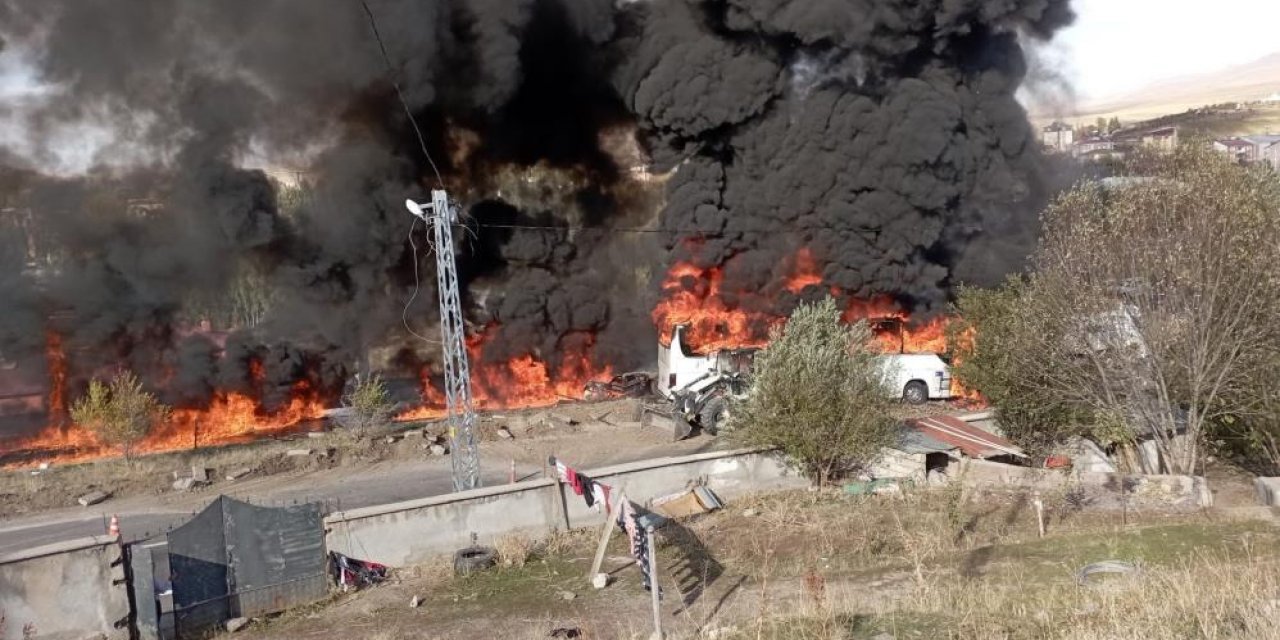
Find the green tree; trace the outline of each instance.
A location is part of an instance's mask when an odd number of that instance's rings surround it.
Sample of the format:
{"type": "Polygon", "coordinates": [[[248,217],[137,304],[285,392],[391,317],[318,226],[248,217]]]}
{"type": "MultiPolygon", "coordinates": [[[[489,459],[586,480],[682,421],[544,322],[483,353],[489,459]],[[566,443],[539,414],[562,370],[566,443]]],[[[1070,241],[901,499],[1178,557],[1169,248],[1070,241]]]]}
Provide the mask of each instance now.
{"type": "Polygon", "coordinates": [[[823,486],[849,472],[869,464],[896,435],[893,394],[889,392],[879,353],[872,346],[873,334],[864,321],[851,326],[843,325],[835,301],[829,298],[819,303],[799,305],[785,325],[772,331],[769,345],[756,355],[753,368],[753,386],[745,398],[734,403],[732,437],[747,445],[777,447],[788,455],[816,485],[823,486]]]}
{"type": "Polygon", "coordinates": [[[1102,135],[1108,131],[1108,125],[1107,120],[1103,117],[1100,116],[1096,119],[1094,127],[1095,131],[1098,135],[1102,135]]]}
{"type": "Polygon", "coordinates": [[[1037,420],[1048,414],[1042,434],[1015,424],[1014,434],[1051,440],[1071,431],[1055,429],[1058,420],[1075,421],[1095,435],[1112,439],[1150,438],[1158,449],[1165,471],[1193,474],[1199,467],[1207,429],[1225,418],[1266,414],[1280,348],[1280,271],[1280,184],[1268,170],[1240,167],[1200,145],[1184,145],[1172,153],[1136,155],[1125,162],[1130,181],[1108,188],[1085,182],[1058,198],[1044,214],[1044,232],[1028,278],[984,299],[1006,316],[996,319],[982,309],[983,295],[960,300],[961,313],[970,313],[978,334],[959,375],[985,392],[990,391],[1001,418],[1016,423],[1019,411],[1030,411],[1037,420]]]}
{"type": "Polygon", "coordinates": [[[1106,129],[1108,133],[1113,133],[1120,130],[1122,126],[1121,122],[1118,117],[1113,116],[1109,121],[1106,129]]]}
{"type": "Polygon", "coordinates": [[[155,425],[167,420],[170,410],[152,394],[144,389],[140,381],[129,371],[115,375],[108,384],[96,379],[91,381],[87,393],[75,401],[71,408],[71,417],[76,424],[92,432],[99,441],[106,445],[118,447],[125,458],[129,460],[137,443],[143,439],[155,425]]]}

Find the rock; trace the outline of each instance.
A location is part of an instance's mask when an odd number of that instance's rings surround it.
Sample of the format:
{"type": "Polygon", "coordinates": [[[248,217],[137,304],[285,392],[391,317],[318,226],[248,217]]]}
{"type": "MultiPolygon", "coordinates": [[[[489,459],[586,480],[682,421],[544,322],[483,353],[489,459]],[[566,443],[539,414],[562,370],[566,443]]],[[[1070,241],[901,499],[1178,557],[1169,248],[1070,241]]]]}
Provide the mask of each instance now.
{"type": "Polygon", "coordinates": [[[570,426],[580,423],[577,420],[565,414],[552,412],[547,414],[548,418],[558,421],[570,426]]]}
{"type": "Polygon", "coordinates": [[[942,486],[948,483],[949,479],[946,473],[938,469],[928,471],[927,476],[926,483],[931,486],[942,486]]]}
{"type": "Polygon", "coordinates": [[[387,435],[384,441],[388,444],[393,444],[401,439],[401,436],[395,435],[387,435]]]}
{"type": "Polygon", "coordinates": [[[419,596],[415,595],[411,600],[409,604],[410,608],[417,608],[421,605],[422,601],[419,596]]]}
{"type": "Polygon", "coordinates": [[[86,507],[100,503],[106,500],[110,497],[109,493],[101,491],[94,491],[78,498],[77,502],[82,506],[86,507]]]}
{"type": "Polygon", "coordinates": [[[186,477],[175,481],[172,486],[175,491],[189,491],[202,483],[193,478],[186,477]]]}
{"type": "Polygon", "coordinates": [[[508,428],[504,426],[497,428],[496,432],[499,438],[504,439],[513,439],[514,436],[508,428]]]}
{"type": "Polygon", "coordinates": [[[312,449],[307,448],[303,449],[291,449],[286,451],[285,455],[289,457],[308,456],[312,455],[312,449]]]}
{"type": "Polygon", "coordinates": [[[558,594],[562,599],[567,601],[575,599],[577,597],[575,593],[570,591],[563,591],[558,594]]]}
{"type": "Polygon", "coordinates": [[[409,438],[422,437],[424,433],[423,429],[416,429],[412,430],[408,430],[403,432],[404,437],[409,438]]]}
{"type": "Polygon", "coordinates": [[[233,633],[242,629],[249,624],[249,619],[244,617],[236,617],[238,618],[233,618],[226,621],[225,626],[227,631],[233,633]]]}
{"type": "Polygon", "coordinates": [[[743,511],[742,514],[745,517],[754,517],[759,515],[759,513],[755,508],[750,508],[743,511]]]}
{"type": "Polygon", "coordinates": [[[322,431],[311,431],[307,433],[307,437],[313,439],[324,438],[326,435],[326,433],[322,431]]]}
{"type": "Polygon", "coordinates": [[[603,589],[609,584],[609,576],[604,573],[597,573],[592,579],[592,586],[596,589],[603,589]]]}
{"type": "Polygon", "coordinates": [[[432,455],[441,456],[446,455],[448,451],[446,447],[442,445],[438,444],[434,444],[429,447],[429,450],[432,455]]]}
{"type": "Polygon", "coordinates": [[[230,471],[225,478],[230,481],[234,481],[251,474],[254,469],[247,467],[230,471]]]}
{"type": "Polygon", "coordinates": [[[208,482],[208,470],[202,466],[195,466],[193,465],[191,469],[191,478],[201,483],[208,482]]]}

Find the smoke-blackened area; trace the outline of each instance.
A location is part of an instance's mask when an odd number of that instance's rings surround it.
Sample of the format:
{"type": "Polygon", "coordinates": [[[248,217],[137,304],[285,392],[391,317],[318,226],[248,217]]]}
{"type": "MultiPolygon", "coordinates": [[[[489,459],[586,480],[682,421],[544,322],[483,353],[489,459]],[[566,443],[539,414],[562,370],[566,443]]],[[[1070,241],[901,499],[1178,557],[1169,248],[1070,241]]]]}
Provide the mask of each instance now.
{"type": "Polygon", "coordinates": [[[1035,213],[1045,198],[1037,144],[1014,93],[1027,70],[1017,37],[1046,37],[1073,18],[1065,1],[785,2],[778,0],[730,0],[645,4],[645,35],[622,75],[624,95],[669,159],[682,165],[670,183],[662,224],[671,230],[671,261],[724,267],[721,295],[757,291],[784,278],[799,247],[807,247],[819,262],[824,283],[863,300],[884,293],[917,310],[938,308],[958,281],[985,283],[1019,266],[1035,236],[1035,213]]]}
{"type": "Polygon", "coordinates": [[[388,60],[360,2],[225,1],[0,0],[0,39],[19,88],[0,110],[0,355],[36,378],[58,384],[50,363],[69,363],[64,400],[89,378],[127,367],[179,407],[229,406],[228,393],[252,396],[260,411],[273,412],[305,393],[332,404],[344,380],[359,368],[431,371],[437,347],[410,336],[436,333],[433,251],[456,251],[476,361],[490,396],[540,375],[561,394],[564,380],[648,366],[656,335],[651,317],[665,271],[679,262],[717,270],[724,302],[782,312],[812,291],[786,285],[803,247],[821,285],[861,299],[886,294],[917,310],[937,308],[960,281],[987,282],[1018,266],[1035,236],[1035,211],[1046,195],[1034,138],[1014,94],[1026,71],[1018,37],[1046,38],[1072,18],[1065,0],[786,1],[776,0],[370,0],[388,60]],[[443,185],[467,212],[456,248],[431,247],[401,203],[443,185]],[[413,113],[435,165],[424,156],[406,111],[413,113]]]}

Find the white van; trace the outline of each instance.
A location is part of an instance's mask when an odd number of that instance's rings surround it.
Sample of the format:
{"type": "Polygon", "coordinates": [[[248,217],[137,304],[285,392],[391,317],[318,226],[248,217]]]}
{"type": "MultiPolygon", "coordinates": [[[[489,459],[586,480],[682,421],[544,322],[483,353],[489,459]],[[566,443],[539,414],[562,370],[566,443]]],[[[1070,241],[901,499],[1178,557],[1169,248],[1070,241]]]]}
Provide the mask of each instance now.
{"type": "Polygon", "coordinates": [[[943,400],[952,398],[950,369],[936,353],[904,353],[902,354],[888,354],[879,357],[885,374],[887,384],[893,396],[899,396],[908,404],[921,404],[929,400],[943,400]]]}

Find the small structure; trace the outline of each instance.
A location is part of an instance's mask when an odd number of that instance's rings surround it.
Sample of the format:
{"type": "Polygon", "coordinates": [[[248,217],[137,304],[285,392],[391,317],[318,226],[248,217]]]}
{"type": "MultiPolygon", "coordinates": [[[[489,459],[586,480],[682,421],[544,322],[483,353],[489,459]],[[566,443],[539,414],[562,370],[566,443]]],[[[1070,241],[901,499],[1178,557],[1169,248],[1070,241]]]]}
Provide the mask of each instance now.
{"type": "Polygon", "coordinates": [[[1077,157],[1091,157],[1095,158],[1104,155],[1109,155],[1115,152],[1115,142],[1111,139],[1099,136],[1095,136],[1083,139],[1074,144],[1072,151],[1073,155],[1077,157]]]}
{"type": "Polygon", "coordinates": [[[884,450],[881,457],[870,467],[871,475],[878,478],[908,478],[918,481],[926,480],[931,472],[946,472],[951,463],[966,458],[1013,462],[1028,457],[1021,449],[1006,439],[983,428],[993,426],[988,413],[978,413],[963,418],[952,416],[941,416],[912,419],[903,423],[897,444],[884,450]]]}
{"type": "Polygon", "coordinates": [[[1177,147],[1178,141],[1178,130],[1176,126],[1166,126],[1144,132],[1140,138],[1140,143],[1144,146],[1151,147],[1165,151],[1171,151],[1177,147]]]}
{"type": "Polygon", "coordinates": [[[1256,135],[1242,136],[1238,139],[1246,143],[1248,147],[1244,148],[1243,160],[1250,163],[1264,161],[1270,162],[1273,167],[1277,165],[1278,155],[1280,155],[1280,147],[1275,146],[1280,142],[1280,135],[1272,134],[1260,134],[1256,135]]]}
{"type": "Polygon", "coordinates": [[[1241,162],[1246,162],[1254,149],[1253,145],[1248,141],[1238,138],[1228,138],[1214,141],[1212,146],[1214,150],[1224,154],[1234,160],[1241,162]]]}
{"type": "Polygon", "coordinates": [[[1042,129],[1042,142],[1045,147],[1051,150],[1064,153],[1070,151],[1074,140],[1074,132],[1071,126],[1060,121],[1056,121],[1042,129]]]}

